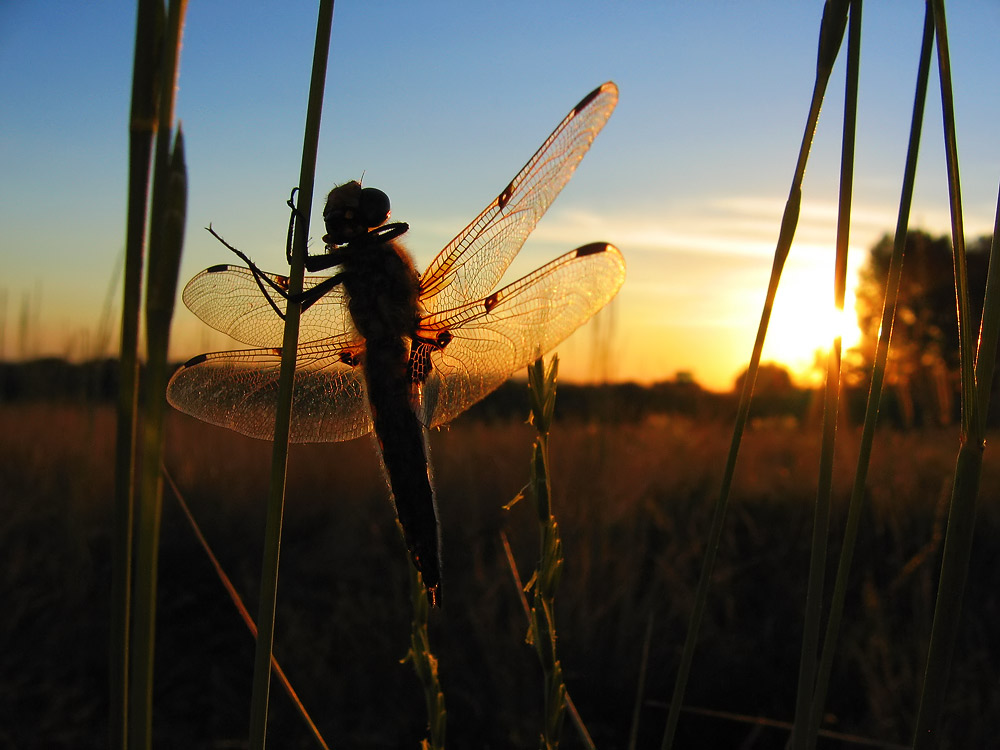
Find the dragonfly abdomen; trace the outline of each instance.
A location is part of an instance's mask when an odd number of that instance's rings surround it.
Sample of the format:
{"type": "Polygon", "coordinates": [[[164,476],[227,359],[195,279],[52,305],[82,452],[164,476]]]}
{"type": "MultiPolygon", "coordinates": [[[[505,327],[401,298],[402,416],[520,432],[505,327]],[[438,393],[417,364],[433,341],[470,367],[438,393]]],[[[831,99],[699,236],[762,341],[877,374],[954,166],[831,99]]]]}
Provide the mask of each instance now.
{"type": "Polygon", "coordinates": [[[433,489],[431,485],[424,430],[411,405],[408,370],[409,344],[400,337],[367,340],[365,356],[365,378],[375,431],[399,519],[409,551],[427,589],[430,601],[435,606],[440,603],[440,538],[433,489]]]}

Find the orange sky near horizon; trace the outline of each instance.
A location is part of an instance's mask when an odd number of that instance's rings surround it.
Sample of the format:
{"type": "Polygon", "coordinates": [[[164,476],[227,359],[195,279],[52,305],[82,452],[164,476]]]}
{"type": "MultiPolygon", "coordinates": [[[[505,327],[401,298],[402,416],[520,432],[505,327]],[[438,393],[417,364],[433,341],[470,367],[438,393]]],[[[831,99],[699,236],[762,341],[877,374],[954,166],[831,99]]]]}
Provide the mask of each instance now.
{"type": "MultiPolygon", "coordinates": [[[[621,89],[617,109],[566,189],[539,224],[505,279],[507,283],[577,246],[603,239],[621,248],[628,278],[611,307],[559,347],[564,380],[664,381],[686,372],[705,388],[728,391],[749,360],[767,287],[774,249],[815,77],[816,45],[823,3],[782,0],[725,4],[615,4],[584,0],[572,3],[514,3],[487,9],[475,3],[337,5],[317,172],[317,193],[360,175],[392,197],[393,219],[411,224],[405,240],[419,270],[500,191],[579,97],[609,79],[621,89]]],[[[134,16],[110,4],[14,3],[0,8],[0,201],[0,358],[108,356],[117,345],[134,16]]],[[[188,219],[180,286],[205,267],[234,260],[203,228],[211,224],[267,271],[283,272],[288,193],[297,177],[315,21],[315,3],[293,2],[286,5],[250,4],[236,17],[222,4],[192,4],[188,10],[176,109],[184,128],[189,172],[188,219]]],[[[923,4],[875,3],[865,5],[848,290],[871,245],[895,226],[923,17],[923,4]]],[[[802,383],[814,377],[815,351],[829,346],[844,82],[843,51],[834,69],[806,172],[799,224],[774,311],[763,359],[785,364],[802,383]]],[[[947,10],[967,237],[992,232],[1000,165],[999,108],[992,71],[1000,68],[1000,4],[969,0],[947,10]]],[[[936,68],[931,77],[910,227],[937,235],[950,233],[936,68]]],[[[241,347],[211,330],[178,303],[171,355],[180,361],[200,352],[241,347]]],[[[851,298],[847,299],[846,347],[856,333],[851,298]]]]}

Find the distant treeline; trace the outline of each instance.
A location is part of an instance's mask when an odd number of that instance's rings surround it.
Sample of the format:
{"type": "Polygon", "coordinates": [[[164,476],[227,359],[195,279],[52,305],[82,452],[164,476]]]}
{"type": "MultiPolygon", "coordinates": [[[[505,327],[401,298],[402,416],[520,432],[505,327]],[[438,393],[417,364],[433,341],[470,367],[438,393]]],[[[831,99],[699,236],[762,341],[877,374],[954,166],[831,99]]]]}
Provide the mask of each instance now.
{"type": "MultiPolygon", "coordinates": [[[[563,382],[558,385],[557,417],[600,423],[622,423],[637,422],[658,416],[681,416],[710,421],[732,421],[736,412],[738,394],[708,391],[687,378],[645,385],[630,383],[583,385],[563,382]]],[[[58,357],[21,362],[0,362],[0,403],[47,400],[98,403],[113,403],[118,395],[118,361],[112,358],[73,364],[58,357]]],[[[818,425],[822,417],[822,391],[789,385],[774,389],[758,381],[750,418],[818,425]]],[[[486,421],[501,421],[525,418],[528,411],[526,385],[522,379],[512,379],[482,401],[469,409],[465,418],[486,421]]],[[[868,387],[846,388],[842,404],[842,416],[851,424],[859,424],[863,417],[868,387]]],[[[918,413],[916,423],[904,425],[896,394],[890,388],[883,396],[880,420],[884,425],[921,427],[925,424],[918,413]]],[[[991,424],[995,426],[1000,420],[997,409],[991,410],[991,424]]]]}
{"type": "MultiPolygon", "coordinates": [[[[736,403],[734,395],[707,391],[691,381],[669,381],[648,386],[631,383],[596,385],[559,384],[556,413],[562,417],[598,421],[624,422],[639,421],[653,414],[673,414],[704,418],[729,418],[734,413],[736,403]]],[[[0,362],[0,401],[7,402],[44,400],[113,403],[117,396],[119,372],[117,359],[104,359],[75,364],[57,357],[21,362],[0,362]]],[[[511,379],[485,399],[468,410],[468,418],[484,420],[508,420],[528,413],[527,387],[524,379],[511,379]]],[[[807,392],[793,389],[780,398],[770,397],[762,413],[794,416],[800,414],[809,397],[807,392]]]]}

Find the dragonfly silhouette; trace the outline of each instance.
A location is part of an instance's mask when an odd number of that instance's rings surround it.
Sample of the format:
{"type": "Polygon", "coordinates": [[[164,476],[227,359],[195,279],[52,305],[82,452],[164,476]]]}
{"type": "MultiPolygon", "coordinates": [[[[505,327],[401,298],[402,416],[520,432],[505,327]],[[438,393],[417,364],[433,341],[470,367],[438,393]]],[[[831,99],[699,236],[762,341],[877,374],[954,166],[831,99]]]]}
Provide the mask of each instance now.
{"type": "MultiPolygon", "coordinates": [[[[506,381],[511,374],[556,346],[615,296],[626,275],[623,257],[614,246],[601,242],[578,247],[503,288],[493,290],[533,228],[570,177],[617,103],[617,87],[609,81],[588,94],[573,108],[514,179],[437,256],[420,277],[397,238],[409,228],[403,223],[387,224],[390,202],[383,192],[351,182],[331,190],[324,209],[326,253],[307,257],[306,268],[312,272],[337,267],[334,275],[305,277],[290,431],[292,442],[329,442],[354,439],[374,429],[406,544],[434,605],[440,602],[439,532],[427,457],[426,429],[447,423],[506,381]]],[[[202,271],[187,284],[182,298],[191,311],[209,325],[248,345],[262,348],[201,354],[184,364],[168,383],[167,398],[175,409],[255,438],[273,439],[288,277],[261,271],[243,254],[231,247],[249,266],[217,265],[202,271]]]]}

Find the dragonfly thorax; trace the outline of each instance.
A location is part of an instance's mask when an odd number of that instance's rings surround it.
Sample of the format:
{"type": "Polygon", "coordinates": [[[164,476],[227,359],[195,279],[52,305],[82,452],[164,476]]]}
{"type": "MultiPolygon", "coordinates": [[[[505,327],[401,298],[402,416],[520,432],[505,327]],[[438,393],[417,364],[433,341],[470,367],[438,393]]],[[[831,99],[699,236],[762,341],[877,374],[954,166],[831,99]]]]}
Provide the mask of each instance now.
{"type": "Polygon", "coordinates": [[[341,268],[340,277],[348,298],[348,307],[357,330],[366,340],[407,337],[412,338],[420,315],[418,300],[420,290],[418,274],[406,250],[396,241],[366,243],[362,245],[352,244],[337,248],[331,253],[339,262],[341,268]]]}

